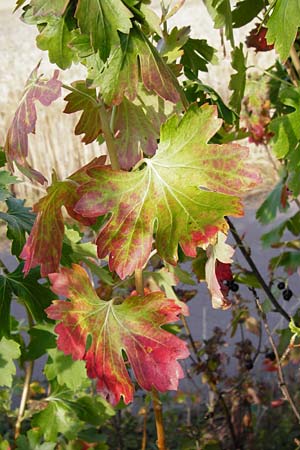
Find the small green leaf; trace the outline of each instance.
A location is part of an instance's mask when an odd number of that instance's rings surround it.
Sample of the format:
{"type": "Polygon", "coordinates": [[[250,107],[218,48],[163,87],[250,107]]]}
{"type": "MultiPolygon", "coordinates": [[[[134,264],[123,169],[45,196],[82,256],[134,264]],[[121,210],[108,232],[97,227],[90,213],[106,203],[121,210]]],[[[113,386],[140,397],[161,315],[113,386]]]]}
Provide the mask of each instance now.
{"type": "Polygon", "coordinates": [[[241,0],[236,3],[234,10],[232,12],[232,22],[234,28],[239,28],[245,25],[253,20],[263,8],[267,2],[264,0],[241,0]]]}
{"type": "Polygon", "coordinates": [[[232,14],[231,9],[230,0],[203,0],[214,22],[214,27],[218,29],[225,27],[225,33],[226,37],[230,42],[233,48],[234,44],[234,40],[232,24],[232,14]]]}
{"type": "Polygon", "coordinates": [[[274,8],[266,24],[268,31],[266,36],[268,44],[273,44],[282,61],[285,62],[289,55],[290,50],[296,38],[297,32],[300,25],[300,0],[278,0],[272,4],[275,4],[274,8]]]}
{"type": "Polygon", "coordinates": [[[281,212],[285,212],[289,206],[282,203],[282,192],[285,185],[283,180],[280,180],[279,182],[267,197],[262,204],[258,209],[256,213],[256,217],[261,224],[265,225],[273,221],[276,216],[278,211],[281,212]]]}
{"type": "Polygon", "coordinates": [[[198,39],[189,38],[183,47],[183,55],[180,61],[184,68],[184,72],[187,77],[193,80],[198,80],[198,71],[208,72],[208,63],[216,64],[217,62],[216,50],[212,47],[208,45],[207,40],[203,39],[202,40],[198,39]]]}
{"type": "Polygon", "coordinates": [[[232,68],[237,72],[233,74],[232,73],[229,85],[229,89],[233,91],[229,103],[236,113],[240,114],[242,102],[244,95],[246,83],[246,69],[247,71],[246,62],[246,58],[243,52],[243,43],[239,47],[235,47],[231,54],[232,60],[232,68]]]}
{"type": "Polygon", "coordinates": [[[82,386],[83,382],[87,380],[87,376],[85,367],[85,363],[82,361],[74,361],[71,356],[67,355],[55,348],[47,350],[50,357],[46,365],[45,366],[44,371],[49,381],[57,378],[58,385],[64,385],[73,391],[77,390],[82,386]]]}
{"type": "Polygon", "coordinates": [[[52,16],[50,20],[48,20],[46,25],[40,34],[36,37],[37,47],[44,51],[48,51],[50,62],[54,63],[63,70],[68,68],[71,66],[74,54],[72,50],[69,46],[69,44],[73,37],[69,21],[65,16],[59,17],[52,16]]]}
{"type": "Polygon", "coordinates": [[[35,219],[35,215],[30,208],[24,206],[26,200],[22,200],[12,197],[8,199],[7,198],[6,203],[8,208],[6,212],[0,212],[0,220],[7,222],[7,236],[12,242],[12,246],[11,251],[13,255],[19,256],[25,243],[26,239],[26,233],[30,233],[32,227],[35,219]]]}
{"type": "Polygon", "coordinates": [[[115,415],[115,410],[105,401],[103,397],[99,396],[92,396],[94,397],[87,396],[83,396],[78,399],[74,405],[77,415],[79,419],[86,423],[96,426],[100,426],[104,424],[110,418],[115,415]]]}
{"type": "Polygon", "coordinates": [[[300,328],[297,326],[296,325],[293,319],[294,318],[292,318],[289,324],[289,327],[292,333],[298,335],[296,336],[300,337],[300,328]]]}
{"type": "Polygon", "coordinates": [[[56,347],[56,335],[54,332],[54,325],[47,323],[45,324],[38,324],[33,327],[29,330],[30,337],[30,341],[26,349],[26,359],[33,360],[37,359],[46,353],[50,349],[56,347]]]}
{"type": "Polygon", "coordinates": [[[0,386],[4,386],[11,387],[12,383],[13,377],[16,373],[16,368],[13,359],[19,358],[21,354],[20,349],[20,345],[13,340],[9,340],[3,337],[0,342],[0,386]]]}

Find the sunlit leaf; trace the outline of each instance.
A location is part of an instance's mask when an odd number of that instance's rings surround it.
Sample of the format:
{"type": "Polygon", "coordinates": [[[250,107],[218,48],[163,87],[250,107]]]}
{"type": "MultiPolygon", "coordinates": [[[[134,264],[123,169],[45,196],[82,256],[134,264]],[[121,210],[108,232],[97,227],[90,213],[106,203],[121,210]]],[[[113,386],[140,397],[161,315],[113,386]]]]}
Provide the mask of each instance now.
{"type": "Polygon", "coordinates": [[[35,102],[38,100],[43,106],[48,106],[61,95],[61,83],[58,79],[58,71],[55,71],[53,77],[49,80],[44,80],[38,74],[38,65],[31,74],[26,84],[24,93],[20,104],[16,111],[12,122],[8,131],[4,148],[6,152],[8,165],[12,170],[14,164],[28,177],[42,184],[46,181],[43,175],[32,168],[27,161],[28,152],[29,148],[28,143],[28,135],[35,132],[35,128],[37,117],[35,102]]]}
{"type": "Polygon", "coordinates": [[[201,108],[191,107],[181,120],[177,116],[173,116],[162,126],[159,148],[153,159],[145,159],[145,168],[131,172],[113,171],[108,167],[98,168],[88,171],[93,180],[80,188],[81,199],[74,209],[85,217],[95,217],[112,212],[110,220],[100,231],[97,241],[99,258],[103,258],[109,254],[110,270],[116,270],[120,277],[124,278],[138,268],[143,268],[151,251],[154,229],[156,234],[155,241],[158,254],[169,263],[176,264],[178,243],[187,256],[195,256],[197,246],[207,244],[219,230],[228,229],[223,215],[241,216],[243,211],[239,198],[234,195],[256,185],[258,176],[244,164],[248,149],[235,144],[222,145],[206,144],[221,126],[221,121],[216,116],[216,107],[205,105],[201,108]]]}
{"type": "Polygon", "coordinates": [[[16,368],[13,359],[19,358],[21,353],[19,344],[13,340],[9,340],[4,337],[0,340],[0,386],[4,386],[11,387],[12,383],[13,377],[16,373],[16,368]]]}
{"type": "Polygon", "coordinates": [[[126,404],[132,400],[134,390],[123,357],[124,351],[140,387],[150,391],[153,387],[161,391],[176,390],[178,386],[178,380],[184,375],[177,360],[188,356],[187,344],[160,327],[165,324],[177,321],[181,308],[172,300],[166,298],[163,293],[159,292],[152,293],[144,297],[134,296],[126,298],[120,305],[116,300],[104,301],[97,296],[84,269],[77,265],[73,265],[73,269],[62,268],[61,272],[49,275],[52,285],[52,289],[56,294],[66,296],[70,301],[57,300],[47,309],[47,313],[50,318],[61,321],[56,328],[58,339],[58,348],[67,354],[71,354],[74,360],[82,359],[86,361],[88,375],[92,378],[96,378],[98,391],[113,404],[117,404],[122,396],[126,404]],[[92,337],[91,346],[86,350],[88,334],[92,337]]]}

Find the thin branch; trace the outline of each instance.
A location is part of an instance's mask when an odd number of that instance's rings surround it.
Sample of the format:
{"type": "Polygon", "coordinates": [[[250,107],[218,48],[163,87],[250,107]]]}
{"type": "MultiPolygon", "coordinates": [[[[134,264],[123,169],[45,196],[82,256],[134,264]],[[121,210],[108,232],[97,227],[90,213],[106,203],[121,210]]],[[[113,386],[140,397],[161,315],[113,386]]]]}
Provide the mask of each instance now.
{"type": "Polygon", "coordinates": [[[233,445],[233,449],[235,450],[239,450],[239,447],[237,439],[233,425],[231,419],[230,412],[227,405],[222,392],[219,392],[218,395],[220,401],[222,405],[224,413],[225,413],[227,423],[230,433],[233,445]]]}
{"type": "Polygon", "coordinates": [[[152,396],[153,406],[155,417],[156,428],[157,436],[157,446],[159,450],[167,450],[165,442],[165,434],[163,420],[162,406],[157,390],[153,388],[152,391],[152,396]]]}
{"type": "Polygon", "coordinates": [[[142,441],[141,450],[146,450],[147,446],[147,422],[148,410],[146,405],[145,408],[143,415],[143,430],[142,441]]]}
{"type": "Polygon", "coordinates": [[[290,52],[290,56],[295,69],[299,77],[300,77],[300,62],[299,57],[294,45],[291,48],[290,52]]]}
{"type": "Polygon", "coordinates": [[[197,349],[196,344],[193,337],[189,326],[184,315],[182,314],[180,314],[180,320],[182,321],[185,331],[187,335],[188,340],[189,340],[194,353],[197,361],[199,363],[201,363],[201,359],[199,356],[197,349]]]}
{"type": "Polygon", "coordinates": [[[264,312],[258,296],[255,289],[252,288],[250,289],[254,296],[256,303],[257,308],[261,317],[271,346],[274,353],[277,367],[277,374],[279,387],[284,397],[290,405],[292,410],[298,421],[300,424],[300,414],[295,403],[290,394],[286,384],[278,351],[268,324],[265,312],[264,312]]]}
{"type": "Polygon", "coordinates": [[[134,274],[135,276],[135,284],[137,293],[141,296],[144,296],[144,286],[143,273],[142,269],[136,269],[134,274]]]}
{"type": "Polygon", "coordinates": [[[249,251],[246,247],[233,224],[228,217],[226,219],[230,228],[232,235],[238,246],[238,247],[249,265],[253,272],[253,273],[260,284],[265,293],[273,305],[276,311],[280,313],[289,323],[291,319],[289,315],[282,307],[278,302],[271,291],[258,269],[251,256],[249,251]]]}

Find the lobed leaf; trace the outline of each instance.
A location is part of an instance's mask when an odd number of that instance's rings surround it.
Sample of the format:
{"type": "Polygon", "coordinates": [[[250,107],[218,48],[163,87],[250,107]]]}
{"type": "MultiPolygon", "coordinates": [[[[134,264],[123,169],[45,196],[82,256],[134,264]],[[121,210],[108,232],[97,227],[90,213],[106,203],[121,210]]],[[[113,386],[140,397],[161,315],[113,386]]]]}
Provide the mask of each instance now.
{"type": "Polygon", "coordinates": [[[121,35],[119,43],[114,46],[108,59],[105,65],[103,65],[96,54],[86,59],[89,70],[89,76],[92,80],[93,86],[99,87],[104,102],[109,105],[112,104],[117,105],[121,103],[124,96],[133,101],[137,96],[139,76],[140,76],[145,87],[149,91],[153,91],[161,97],[176,104],[180,99],[180,88],[175,76],[146,36],[135,27],[128,35],[121,35]]]}
{"type": "Polygon", "coordinates": [[[232,68],[237,72],[233,74],[232,73],[229,85],[229,89],[233,91],[230,100],[229,105],[233,108],[235,112],[240,113],[241,109],[242,101],[244,97],[246,82],[246,69],[247,71],[246,63],[246,59],[243,52],[243,43],[239,47],[235,47],[231,54],[232,58],[232,68]]]}
{"type": "Polygon", "coordinates": [[[11,387],[13,377],[16,373],[16,368],[13,359],[19,358],[21,353],[19,344],[13,340],[9,340],[4,337],[0,341],[0,386],[4,386],[11,387]]]}
{"type": "Polygon", "coordinates": [[[70,301],[57,300],[46,310],[49,317],[60,321],[55,330],[59,336],[57,342],[58,348],[66,354],[71,354],[74,360],[82,359],[86,361],[87,370],[89,377],[97,379],[97,387],[100,393],[111,403],[116,405],[122,396],[124,401],[127,405],[133,399],[133,386],[127,370],[123,355],[125,352],[139,386],[150,391],[153,387],[162,392],[169,390],[176,390],[178,386],[178,380],[183,377],[183,372],[177,360],[187,357],[189,353],[186,344],[177,337],[162,329],[161,326],[177,320],[182,308],[172,300],[166,298],[162,292],[154,292],[144,297],[134,296],[126,298],[123,303],[119,304],[113,299],[109,301],[103,301],[97,295],[84,269],[74,264],[72,269],[62,268],[61,272],[48,275],[52,283],[52,289],[56,294],[66,296],[70,301]],[[92,338],[92,342],[87,351],[87,339],[90,334],[92,338]]]}
{"type": "Polygon", "coordinates": [[[24,271],[27,276],[30,269],[36,266],[40,265],[41,275],[46,277],[48,273],[57,271],[59,266],[62,250],[64,231],[64,225],[62,213],[62,206],[66,208],[70,216],[86,225],[90,225],[94,223],[94,219],[86,219],[74,211],[74,206],[80,197],[76,191],[77,183],[83,183],[89,180],[89,176],[86,173],[87,170],[105,162],[105,156],[96,158],[73,174],[66,181],[58,181],[54,179],[53,183],[47,190],[47,195],[40,199],[38,203],[34,205],[33,210],[37,215],[29,237],[19,257],[25,260],[24,271]]]}
{"type": "Polygon", "coordinates": [[[89,35],[91,44],[95,51],[99,51],[101,59],[106,60],[110,53],[111,48],[118,40],[118,32],[128,34],[132,26],[131,20],[132,14],[120,0],[79,0],[75,14],[82,33],[89,35]]]}
{"type": "Polygon", "coordinates": [[[40,17],[45,16],[55,16],[59,17],[62,16],[66,9],[68,5],[70,0],[31,0],[30,5],[32,8],[33,15],[36,16],[40,17]]]}
{"type": "Polygon", "coordinates": [[[28,135],[35,132],[35,128],[37,117],[35,102],[38,100],[43,106],[48,106],[61,95],[61,83],[58,79],[58,71],[55,71],[53,77],[49,80],[43,80],[38,74],[38,65],[31,74],[26,84],[22,100],[15,114],[8,131],[4,149],[5,149],[8,165],[12,171],[14,163],[24,175],[43,184],[47,181],[42,174],[33,169],[27,161],[28,151],[28,135]]]}
{"type": "Polygon", "coordinates": [[[208,244],[219,230],[228,229],[224,215],[242,216],[243,210],[240,200],[234,195],[255,185],[258,181],[257,175],[249,170],[243,162],[248,152],[247,148],[234,144],[219,145],[207,143],[221,126],[221,121],[217,117],[216,107],[205,104],[201,109],[193,105],[181,120],[174,115],[162,126],[160,142],[156,155],[151,159],[145,159],[145,168],[131,172],[113,171],[108,167],[99,167],[88,171],[93,180],[85,184],[79,189],[80,199],[74,210],[86,217],[94,218],[111,212],[111,217],[100,231],[97,241],[99,258],[109,255],[109,268],[116,271],[120,277],[124,278],[138,268],[142,268],[146,264],[151,251],[154,232],[157,251],[162,258],[173,265],[177,262],[177,248],[179,243],[186,256],[196,256],[196,246],[208,244]]]}
{"type": "Polygon", "coordinates": [[[300,0],[277,0],[273,10],[266,24],[268,31],[266,36],[268,44],[273,44],[282,61],[286,61],[289,55],[290,50],[297,36],[298,28],[300,25],[300,0]]]}

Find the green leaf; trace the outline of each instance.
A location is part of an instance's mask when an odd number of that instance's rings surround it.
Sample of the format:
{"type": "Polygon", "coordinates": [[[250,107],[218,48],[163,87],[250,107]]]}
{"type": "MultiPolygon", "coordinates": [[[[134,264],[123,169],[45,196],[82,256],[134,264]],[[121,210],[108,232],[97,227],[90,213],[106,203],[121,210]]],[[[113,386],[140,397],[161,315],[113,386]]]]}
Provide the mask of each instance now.
{"type": "Polygon", "coordinates": [[[85,363],[82,361],[74,361],[71,356],[67,355],[55,348],[48,350],[49,358],[47,363],[44,369],[45,374],[50,381],[56,378],[59,385],[64,385],[73,391],[75,391],[79,389],[87,378],[85,363]]]}
{"type": "Polygon", "coordinates": [[[99,258],[109,255],[110,270],[116,270],[120,277],[124,278],[138,268],[142,268],[147,261],[151,251],[154,229],[156,234],[156,247],[159,254],[164,260],[175,265],[178,259],[177,250],[179,244],[187,256],[195,256],[197,246],[204,245],[221,229],[226,229],[224,215],[230,214],[237,216],[243,214],[240,200],[234,195],[249,188],[257,183],[257,176],[243,164],[248,150],[235,144],[216,145],[207,143],[221,126],[221,120],[217,118],[216,107],[205,104],[201,109],[194,105],[187,111],[181,120],[175,114],[162,126],[158,151],[152,159],[144,159],[145,166],[132,172],[114,171],[107,167],[100,167],[88,172],[94,180],[82,186],[79,193],[82,197],[74,209],[82,215],[91,218],[112,212],[111,218],[101,230],[97,240],[99,258]]]}
{"type": "Polygon", "coordinates": [[[92,45],[95,51],[99,51],[102,60],[106,60],[110,53],[111,47],[119,41],[118,31],[125,34],[129,33],[132,26],[131,21],[132,14],[120,0],[79,0],[76,11],[75,16],[78,20],[79,26],[82,32],[90,36],[91,45],[92,45]]]}
{"type": "Polygon", "coordinates": [[[279,242],[285,230],[287,229],[293,234],[296,236],[300,234],[300,212],[297,212],[294,216],[283,222],[279,225],[261,236],[261,240],[264,247],[268,247],[279,242]]]}
{"type": "Polygon", "coordinates": [[[232,14],[231,9],[230,0],[203,0],[214,22],[214,27],[218,29],[225,27],[225,33],[226,37],[230,42],[233,48],[234,44],[234,40],[232,24],[232,14]]]}
{"type": "Polygon", "coordinates": [[[55,16],[59,17],[63,15],[70,0],[31,0],[30,5],[32,8],[32,12],[34,16],[40,17],[51,16],[55,16]]]}
{"type": "Polygon", "coordinates": [[[282,158],[286,157],[290,150],[295,148],[300,139],[300,88],[295,88],[289,87],[283,89],[280,93],[279,99],[283,104],[292,108],[292,112],[280,116],[272,120],[269,126],[270,130],[275,134],[272,140],[273,146],[273,150],[277,158],[282,158]]]}
{"type": "Polygon", "coordinates": [[[44,51],[48,51],[50,62],[55,64],[63,70],[68,68],[71,66],[74,54],[72,50],[69,46],[69,44],[73,37],[71,29],[69,29],[70,24],[66,16],[58,17],[52,16],[51,20],[47,20],[47,23],[42,32],[36,37],[37,47],[44,51]]]}
{"type": "Polygon", "coordinates": [[[68,439],[74,439],[77,435],[80,424],[71,404],[70,406],[59,393],[53,392],[51,396],[47,398],[48,406],[40,412],[34,415],[32,421],[32,427],[38,427],[44,438],[47,441],[57,442],[57,437],[60,432],[68,439]]]}
{"type": "Polygon", "coordinates": [[[2,202],[6,200],[12,195],[10,191],[7,189],[7,185],[12,184],[16,184],[20,182],[21,181],[16,178],[18,177],[13,176],[8,172],[4,170],[0,170],[0,201],[2,201],[2,202]]]}
{"type": "Polygon", "coordinates": [[[298,335],[296,336],[300,337],[300,328],[297,326],[296,325],[293,319],[294,318],[292,318],[289,324],[289,328],[292,333],[298,335]]]}
{"type": "Polygon", "coordinates": [[[276,216],[278,211],[280,212],[284,212],[288,209],[289,205],[283,204],[282,199],[282,193],[285,188],[285,184],[283,180],[280,180],[258,209],[256,213],[256,218],[264,225],[268,224],[274,220],[276,216]]]}
{"type": "Polygon", "coordinates": [[[208,45],[207,40],[203,39],[202,40],[189,38],[183,47],[183,55],[180,62],[183,66],[185,75],[189,78],[193,80],[198,79],[198,71],[208,72],[208,63],[215,64],[219,61],[218,60],[216,54],[216,50],[212,47],[208,45]]]}
{"type": "Polygon", "coordinates": [[[24,279],[23,269],[24,265],[22,262],[14,272],[2,276],[6,278],[6,282],[10,285],[12,291],[19,300],[23,301],[35,320],[38,322],[45,320],[46,316],[44,310],[50,304],[54,297],[53,294],[49,288],[39,282],[40,278],[40,274],[38,269],[31,270],[27,277],[24,279]]]}
{"type": "Polygon", "coordinates": [[[19,436],[16,442],[17,446],[16,450],[54,450],[56,446],[56,443],[45,442],[41,444],[40,442],[41,440],[41,435],[40,431],[35,429],[32,429],[27,432],[27,437],[24,435],[19,436]]]}
{"type": "Polygon", "coordinates": [[[101,61],[97,54],[87,58],[88,73],[94,87],[99,87],[104,101],[107,105],[113,104],[117,105],[121,103],[124,96],[132,101],[137,97],[139,75],[145,87],[148,91],[153,91],[161,97],[174,103],[180,102],[180,88],[177,79],[169,67],[162,58],[156,49],[144,34],[139,29],[133,28],[129,35],[121,35],[119,44],[115,45],[112,49],[111,53],[105,65],[101,61]]]}
{"type": "Polygon", "coordinates": [[[9,340],[4,337],[0,340],[0,386],[4,386],[11,387],[12,383],[13,377],[16,373],[16,368],[13,359],[19,358],[21,354],[19,344],[12,340],[9,340]]]}
{"type": "Polygon", "coordinates": [[[283,62],[288,58],[291,47],[295,41],[298,29],[300,25],[300,0],[277,0],[271,15],[266,23],[268,30],[266,37],[268,44],[274,44],[276,50],[283,62]]]}
{"type": "Polygon", "coordinates": [[[9,337],[11,328],[10,317],[10,308],[12,297],[12,289],[10,284],[5,276],[0,275],[0,340],[4,336],[9,337]]]}
{"type": "Polygon", "coordinates": [[[299,251],[295,252],[284,252],[277,256],[273,258],[269,261],[269,266],[271,270],[275,270],[279,267],[284,267],[285,271],[290,274],[291,274],[297,271],[300,265],[300,255],[299,251]]]}
{"type": "Polygon", "coordinates": [[[30,208],[24,206],[26,200],[22,200],[11,197],[6,202],[8,208],[6,212],[0,212],[0,220],[7,222],[7,236],[12,242],[12,246],[11,251],[13,255],[19,256],[25,243],[26,239],[26,233],[30,233],[32,227],[35,219],[35,215],[30,208]]]}
{"type": "Polygon", "coordinates": [[[234,10],[232,12],[232,22],[234,28],[239,28],[245,25],[253,20],[264,7],[267,1],[263,0],[241,0],[236,3],[234,10]]]}
{"type": "Polygon", "coordinates": [[[229,103],[236,113],[240,114],[242,102],[244,95],[246,83],[246,69],[247,71],[246,63],[246,59],[243,52],[243,43],[239,47],[235,47],[231,54],[232,60],[231,64],[236,73],[232,74],[229,85],[229,89],[233,91],[229,103]]]}
{"type": "Polygon", "coordinates": [[[189,39],[190,27],[184,27],[179,29],[176,27],[173,28],[170,33],[163,36],[158,43],[157,48],[160,54],[166,58],[168,63],[172,63],[176,61],[180,57],[183,55],[183,47],[189,39]]]}
{"type": "Polygon", "coordinates": [[[85,144],[91,143],[100,135],[102,126],[99,111],[101,105],[97,98],[96,89],[87,88],[85,81],[76,81],[72,83],[72,92],[66,96],[64,100],[68,103],[63,111],[68,114],[79,111],[83,111],[80,118],[75,128],[75,135],[85,134],[82,140],[85,144]]]}
{"type": "Polygon", "coordinates": [[[81,421],[96,426],[100,426],[104,424],[110,418],[115,415],[115,410],[100,396],[83,396],[78,399],[74,405],[77,415],[81,421]]]}
{"type": "Polygon", "coordinates": [[[245,271],[244,271],[235,276],[234,280],[238,283],[244,284],[250,287],[257,288],[261,288],[261,285],[257,279],[257,278],[253,272],[245,271]]]}
{"type": "Polygon", "coordinates": [[[54,331],[54,325],[47,323],[45,324],[38,324],[31,328],[30,327],[29,333],[30,337],[30,341],[26,349],[26,359],[31,360],[35,360],[43,355],[50,349],[56,347],[56,335],[54,331]]]}

